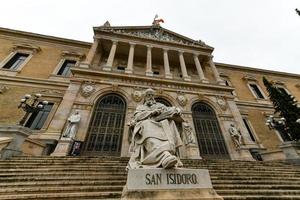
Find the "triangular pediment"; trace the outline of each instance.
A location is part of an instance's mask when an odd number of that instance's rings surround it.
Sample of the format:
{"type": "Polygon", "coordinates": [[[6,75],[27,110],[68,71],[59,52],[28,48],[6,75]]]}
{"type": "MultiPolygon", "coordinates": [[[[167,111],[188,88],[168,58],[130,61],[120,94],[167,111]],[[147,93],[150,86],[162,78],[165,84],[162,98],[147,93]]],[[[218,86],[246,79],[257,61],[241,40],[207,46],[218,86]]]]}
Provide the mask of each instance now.
{"type": "Polygon", "coordinates": [[[104,26],[96,27],[93,29],[96,31],[106,31],[124,35],[142,38],[147,39],[156,40],[166,42],[175,43],[184,45],[195,46],[205,48],[209,48],[213,49],[213,48],[205,44],[203,41],[199,40],[194,40],[192,39],[171,31],[160,26],[111,26],[108,22],[103,25],[104,26]]]}

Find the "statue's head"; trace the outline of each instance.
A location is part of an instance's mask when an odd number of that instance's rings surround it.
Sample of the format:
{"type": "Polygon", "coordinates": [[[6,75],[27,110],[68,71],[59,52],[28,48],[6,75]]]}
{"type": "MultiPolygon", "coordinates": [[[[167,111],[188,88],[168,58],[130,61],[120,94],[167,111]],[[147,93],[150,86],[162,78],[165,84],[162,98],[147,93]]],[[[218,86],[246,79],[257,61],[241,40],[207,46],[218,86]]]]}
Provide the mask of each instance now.
{"type": "Polygon", "coordinates": [[[155,93],[153,89],[149,88],[145,91],[144,103],[148,105],[153,105],[151,104],[155,103],[154,94],[155,93]]]}

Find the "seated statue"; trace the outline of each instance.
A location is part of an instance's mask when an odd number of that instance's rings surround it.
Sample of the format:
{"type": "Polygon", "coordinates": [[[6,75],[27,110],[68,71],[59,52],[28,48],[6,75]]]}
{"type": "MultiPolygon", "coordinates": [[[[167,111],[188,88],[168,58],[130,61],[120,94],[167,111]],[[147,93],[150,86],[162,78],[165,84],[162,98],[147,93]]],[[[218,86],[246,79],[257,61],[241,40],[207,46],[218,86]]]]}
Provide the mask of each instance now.
{"type": "Polygon", "coordinates": [[[179,134],[175,122],[183,122],[180,109],[175,107],[168,107],[155,101],[154,96],[154,91],[150,89],[145,90],[144,104],[137,107],[132,120],[129,124],[132,131],[131,142],[131,148],[133,152],[128,164],[128,169],[145,168],[169,168],[180,167],[183,165],[177,155],[178,147],[182,145],[182,141],[179,134]]]}

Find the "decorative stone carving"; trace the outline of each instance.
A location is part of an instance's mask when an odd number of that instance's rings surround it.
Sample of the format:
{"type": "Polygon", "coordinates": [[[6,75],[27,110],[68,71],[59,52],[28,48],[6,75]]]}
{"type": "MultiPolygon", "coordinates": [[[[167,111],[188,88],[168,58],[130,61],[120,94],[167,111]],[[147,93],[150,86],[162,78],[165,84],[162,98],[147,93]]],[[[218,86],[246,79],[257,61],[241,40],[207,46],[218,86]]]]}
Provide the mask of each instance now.
{"type": "Polygon", "coordinates": [[[64,95],[64,92],[62,92],[58,90],[44,89],[45,90],[40,90],[34,93],[40,93],[44,95],[56,95],[57,97],[57,95],[61,96],[64,95]]]}
{"type": "Polygon", "coordinates": [[[182,125],[183,129],[183,134],[184,134],[186,139],[185,140],[185,144],[187,145],[192,144],[196,144],[196,141],[194,132],[191,126],[188,122],[184,122],[182,123],[183,127],[182,125]]]}
{"type": "Polygon", "coordinates": [[[230,124],[230,128],[228,130],[230,134],[232,140],[236,148],[236,149],[240,149],[243,144],[242,137],[240,130],[237,129],[234,124],[230,124]]]}
{"type": "Polygon", "coordinates": [[[226,110],[227,108],[227,104],[225,99],[223,98],[225,97],[219,96],[215,98],[217,99],[216,100],[218,104],[222,110],[226,110]]]}
{"type": "Polygon", "coordinates": [[[155,101],[154,94],[154,90],[150,89],[145,90],[144,104],[137,107],[132,120],[127,124],[130,126],[131,134],[131,143],[130,148],[133,152],[128,164],[128,169],[149,168],[168,168],[181,167],[182,164],[177,154],[178,147],[182,145],[182,141],[175,122],[182,123],[181,110],[175,107],[168,107],[155,101]]]}
{"type": "Polygon", "coordinates": [[[111,26],[109,22],[110,21],[106,21],[103,25],[105,27],[110,27],[111,26]]]}
{"type": "Polygon", "coordinates": [[[13,45],[12,51],[21,51],[19,50],[29,51],[33,53],[34,54],[42,50],[41,49],[39,46],[31,45],[33,44],[21,43],[17,43],[13,45]]]}
{"type": "Polygon", "coordinates": [[[78,125],[81,119],[81,117],[78,111],[75,111],[75,113],[71,115],[68,119],[68,123],[66,128],[63,134],[63,137],[66,138],[74,139],[75,138],[78,127],[78,125]]]}
{"type": "Polygon", "coordinates": [[[177,100],[179,104],[179,105],[184,106],[187,104],[187,99],[183,93],[180,93],[179,95],[178,93],[177,100]]]}
{"type": "Polygon", "coordinates": [[[243,77],[244,80],[251,81],[257,81],[256,77],[254,76],[256,75],[249,74],[245,74],[243,77]]]}
{"type": "Polygon", "coordinates": [[[134,31],[130,30],[122,29],[118,29],[110,28],[110,26],[103,26],[104,28],[108,28],[107,31],[115,32],[115,33],[133,36],[142,38],[151,39],[162,41],[171,42],[186,45],[199,46],[206,47],[210,47],[204,43],[204,42],[200,40],[196,40],[180,38],[179,36],[176,36],[169,33],[164,29],[156,26],[152,27],[151,29],[134,31]]]}
{"type": "Polygon", "coordinates": [[[142,91],[136,90],[132,92],[132,99],[136,102],[140,102],[142,100],[143,96],[143,95],[142,91]]]}
{"type": "Polygon", "coordinates": [[[95,83],[89,81],[87,82],[86,82],[82,85],[81,90],[81,92],[80,90],[82,96],[85,97],[89,97],[95,90],[95,83]]]}
{"type": "Polygon", "coordinates": [[[0,94],[2,94],[6,92],[9,88],[8,87],[4,85],[0,85],[0,94]]]}

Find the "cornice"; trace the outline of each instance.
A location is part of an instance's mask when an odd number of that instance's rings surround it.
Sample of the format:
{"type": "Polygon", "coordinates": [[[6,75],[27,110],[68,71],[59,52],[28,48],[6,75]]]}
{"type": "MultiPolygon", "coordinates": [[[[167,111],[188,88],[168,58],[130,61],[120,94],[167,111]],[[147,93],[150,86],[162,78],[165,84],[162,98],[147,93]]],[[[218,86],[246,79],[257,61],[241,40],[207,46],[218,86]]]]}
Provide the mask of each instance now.
{"type": "Polygon", "coordinates": [[[27,39],[29,38],[33,39],[46,41],[51,42],[68,45],[72,45],[77,47],[90,48],[92,44],[93,43],[88,42],[70,39],[52,36],[34,33],[11,29],[5,28],[0,27],[0,35],[15,36],[19,37],[23,37],[27,39]]]}
{"type": "Polygon", "coordinates": [[[237,100],[235,101],[237,105],[238,106],[251,107],[255,108],[268,109],[274,109],[272,104],[270,103],[265,103],[257,102],[247,101],[237,100]]]}
{"type": "Polygon", "coordinates": [[[70,85],[69,81],[62,81],[45,79],[33,78],[18,76],[15,77],[9,76],[0,75],[0,81],[6,84],[14,85],[18,84],[23,85],[28,85],[26,84],[32,85],[36,85],[37,87],[41,87],[41,86],[45,87],[46,86],[50,86],[56,88],[61,87],[59,88],[65,89],[70,85]]]}
{"type": "Polygon", "coordinates": [[[237,70],[235,69],[242,71],[246,71],[255,73],[260,72],[266,73],[267,75],[284,76],[289,77],[300,78],[300,75],[298,74],[291,73],[285,72],[276,71],[263,69],[256,68],[252,67],[237,65],[222,63],[215,62],[216,67],[231,68],[237,70]]]}
{"type": "Polygon", "coordinates": [[[120,73],[108,72],[96,70],[80,68],[73,68],[71,70],[74,75],[74,78],[87,78],[87,76],[91,77],[92,76],[95,82],[98,78],[101,82],[101,77],[112,78],[120,78],[125,80],[136,81],[142,81],[150,83],[160,84],[164,85],[165,84],[176,85],[178,86],[198,88],[214,90],[222,91],[226,92],[230,92],[234,90],[235,89],[231,87],[214,84],[209,83],[209,84],[205,83],[189,82],[175,80],[171,80],[163,78],[157,78],[131,74],[129,75],[120,73]]]}

